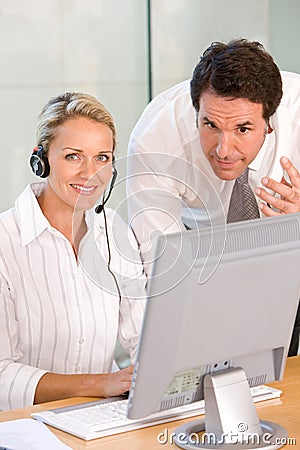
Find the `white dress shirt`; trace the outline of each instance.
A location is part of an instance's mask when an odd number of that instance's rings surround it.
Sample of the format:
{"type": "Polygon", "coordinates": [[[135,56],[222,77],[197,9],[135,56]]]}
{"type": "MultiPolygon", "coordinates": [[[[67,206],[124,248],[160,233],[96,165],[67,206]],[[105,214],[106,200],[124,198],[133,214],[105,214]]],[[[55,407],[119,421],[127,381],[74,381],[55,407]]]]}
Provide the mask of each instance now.
{"type": "MultiPolygon", "coordinates": [[[[152,236],[158,231],[166,233],[179,231],[184,228],[183,222],[190,227],[225,223],[234,181],[225,181],[218,178],[213,171],[201,148],[198,130],[196,126],[196,113],[190,97],[190,79],[173,87],[156,97],[145,109],[131,134],[128,151],[128,165],[127,188],[130,223],[141,246],[141,250],[146,262],[152,236]]],[[[265,176],[269,176],[280,182],[283,172],[279,159],[284,155],[290,158],[299,170],[300,168],[300,75],[282,71],[283,87],[283,97],[277,110],[270,120],[270,125],[273,129],[273,133],[267,134],[263,145],[257,156],[249,167],[249,183],[253,189],[261,184],[261,179],[265,176]]]]}
{"type": "Polygon", "coordinates": [[[111,269],[117,278],[122,297],[120,303],[115,281],[107,269],[108,249],[102,212],[99,216],[92,210],[86,212],[87,232],[80,244],[77,261],[70,243],[61,233],[52,227],[42,213],[36,198],[44,188],[45,183],[36,183],[27,187],[17,199],[15,207],[0,215],[0,327],[1,331],[0,346],[0,409],[23,407],[33,403],[36,387],[41,377],[48,371],[63,374],[104,373],[111,370],[117,338],[134,359],[144,310],[145,278],[135,239],[119,216],[111,210],[106,209],[111,257],[111,269]]]}

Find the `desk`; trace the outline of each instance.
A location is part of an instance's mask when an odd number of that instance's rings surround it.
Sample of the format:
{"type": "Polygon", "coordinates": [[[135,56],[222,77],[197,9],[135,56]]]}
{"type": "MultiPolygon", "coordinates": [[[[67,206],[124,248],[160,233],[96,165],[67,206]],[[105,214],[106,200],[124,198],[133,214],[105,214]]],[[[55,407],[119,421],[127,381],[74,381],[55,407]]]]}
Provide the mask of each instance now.
{"type": "MultiPolygon", "coordinates": [[[[289,438],[294,438],[296,441],[296,445],[286,446],[287,450],[300,449],[300,356],[288,358],[284,379],[281,383],[276,382],[269,385],[283,390],[281,399],[275,399],[261,402],[256,405],[260,419],[276,422],[283,426],[289,432],[289,438]]],[[[49,427],[57,436],[63,442],[75,450],[85,449],[115,450],[119,449],[126,450],[161,450],[175,447],[168,443],[164,445],[159,443],[157,439],[158,434],[168,429],[169,434],[173,432],[177,426],[190,419],[184,419],[154,426],[121,434],[94,440],[87,442],[56,429],[49,427]]],[[[88,401],[97,400],[92,398],[74,398],[23,408],[0,412],[0,421],[10,420],[29,417],[33,411],[38,411],[57,408],[63,406],[82,403],[88,401]]]]}

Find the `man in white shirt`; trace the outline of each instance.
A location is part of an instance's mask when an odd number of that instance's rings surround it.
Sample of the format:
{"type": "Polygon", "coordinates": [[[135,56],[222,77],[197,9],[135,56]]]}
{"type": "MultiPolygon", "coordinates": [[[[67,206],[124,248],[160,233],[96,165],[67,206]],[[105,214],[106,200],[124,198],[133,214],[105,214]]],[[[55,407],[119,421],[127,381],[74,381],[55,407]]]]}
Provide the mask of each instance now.
{"type": "MultiPolygon", "coordinates": [[[[204,53],[194,71],[192,81],[184,81],[156,97],[146,108],[131,134],[128,155],[128,202],[130,223],[140,244],[146,267],[151,259],[151,238],[157,231],[167,233],[203,225],[226,223],[234,181],[248,168],[248,182],[255,194],[261,216],[269,216],[300,211],[300,176],[297,169],[300,165],[300,75],[279,71],[272,58],[259,43],[240,39],[227,43],[213,43],[204,53]]],[[[295,355],[298,347],[300,315],[298,311],[290,353],[295,355]]]]}

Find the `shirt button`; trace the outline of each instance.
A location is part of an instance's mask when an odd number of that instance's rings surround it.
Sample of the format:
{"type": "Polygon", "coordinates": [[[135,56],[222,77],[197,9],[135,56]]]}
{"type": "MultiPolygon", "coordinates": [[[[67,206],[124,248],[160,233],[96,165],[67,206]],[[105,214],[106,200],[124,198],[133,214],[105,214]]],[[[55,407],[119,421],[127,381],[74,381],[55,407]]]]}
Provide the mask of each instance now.
{"type": "Polygon", "coordinates": [[[86,339],[82,338],[80,339],[79,340],[80,345],[81,344],[85,342],[85,340],[86,339]]]}

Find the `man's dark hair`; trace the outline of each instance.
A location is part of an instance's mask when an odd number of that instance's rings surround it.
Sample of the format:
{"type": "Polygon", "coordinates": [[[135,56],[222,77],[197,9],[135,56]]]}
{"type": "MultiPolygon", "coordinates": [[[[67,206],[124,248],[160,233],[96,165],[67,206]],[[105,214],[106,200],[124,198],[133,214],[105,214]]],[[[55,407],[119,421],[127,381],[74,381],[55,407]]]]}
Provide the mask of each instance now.
{"type": "Polygon", "coordinates": [[[191,82],[191,96],[193,105],[198,113],[199,109],[199,101],[201,96],[205,91],[210,90],[217,95],[231,99],[240,98],[244,98],[256,103],[261,103],[263,106],[263,117],[267,121],[276,110],[280,102],[282,95],[282,82],[280,72],[272,57],[259,42],[251,42],[245,39],[235,39],[226,44],[219,42],[212,43],[209,48],[205,50],[199,62],[194,70],[191,82]]]}

